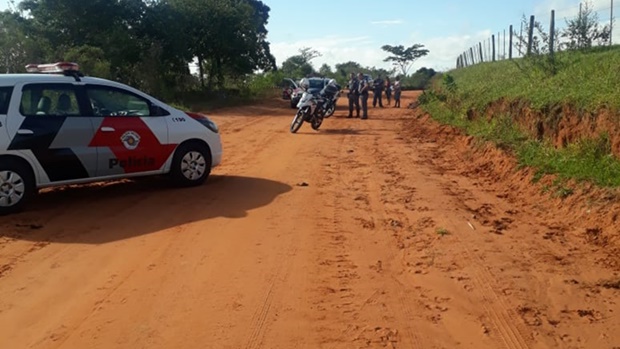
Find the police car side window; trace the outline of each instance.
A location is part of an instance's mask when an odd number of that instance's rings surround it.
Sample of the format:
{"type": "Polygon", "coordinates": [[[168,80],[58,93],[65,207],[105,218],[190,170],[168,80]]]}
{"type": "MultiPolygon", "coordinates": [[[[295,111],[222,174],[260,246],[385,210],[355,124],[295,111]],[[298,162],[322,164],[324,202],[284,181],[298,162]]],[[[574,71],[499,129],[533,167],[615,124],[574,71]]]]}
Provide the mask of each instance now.
{"type": "Polygon", "coordinates": [[[9,105],[13,90],[13,87],[0,87],[0,115],[6,115],[8,111],[9,105]]]}
{"type": "Polygon", "coordinates": [[[107,116],[130,117],[151,116],[151,110],[149,101],[128,91],[106,86],[87,85],[86,90],[87,96],[91,104],[95,116],[107,116]]]}
{"type": "Polygon", "coordinates": [[[75,90],[71,84],[28,84],[23,87],[20,108],[20,113],[25,116],[35,116],[39,117],[52,116],[78,116],[82,115],[79,106],[75,90]]]}

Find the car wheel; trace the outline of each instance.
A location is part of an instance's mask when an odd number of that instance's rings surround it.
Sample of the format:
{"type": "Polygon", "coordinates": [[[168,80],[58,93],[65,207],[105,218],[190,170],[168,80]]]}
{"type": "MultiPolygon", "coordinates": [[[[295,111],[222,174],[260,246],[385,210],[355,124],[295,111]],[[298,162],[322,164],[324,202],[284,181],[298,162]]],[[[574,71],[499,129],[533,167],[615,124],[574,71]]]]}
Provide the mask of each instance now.
{"type": "Polygon", "coordinates": [[[177,185],[185,187],[195,186],[203,184],[210,174],[211,168],[211,157],[209,149],[205,146],[198,143],[187,143],[180,146],[174,155],[171,167],[171,175],[173,180],[177,185]]]}
{"type": "Polygon", "coordinates": [[[35,181],[31,169],[25,164],[13,160],[9,160],[0,165],[0,215],[4,215],[20,211],[28,200],[32,197],[35,192],[35,181]]]}

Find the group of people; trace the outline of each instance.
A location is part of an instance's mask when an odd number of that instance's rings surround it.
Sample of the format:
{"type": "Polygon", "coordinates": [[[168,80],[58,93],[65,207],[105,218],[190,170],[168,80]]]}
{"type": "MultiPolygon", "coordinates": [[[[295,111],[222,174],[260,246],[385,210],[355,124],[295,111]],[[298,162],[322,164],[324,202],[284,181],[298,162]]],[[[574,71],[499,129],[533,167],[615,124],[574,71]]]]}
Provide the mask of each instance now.
{"type": "Polygon", "coordinates": [[[351,73],[348,85],[349,114],[346,118],[353,118],[353,109],[356,109],[356,118],[368,119],[368,101],[369,91],[372,90],[374,94],[373,103],[373,107],[379,106],[383,108],[382,96],[385,91],[388,106],[391,102],[392,91],[394,94],[394,107],[400,108],[400,98],[401,92],[400,77],[396,77],[393,85],[388,76],[384,82],[380,75],[374,80],[372,86],[364,77],[362,73],[355,74],[351,73]],[[360,117],[360,110],[363,112],[360,117]]]}

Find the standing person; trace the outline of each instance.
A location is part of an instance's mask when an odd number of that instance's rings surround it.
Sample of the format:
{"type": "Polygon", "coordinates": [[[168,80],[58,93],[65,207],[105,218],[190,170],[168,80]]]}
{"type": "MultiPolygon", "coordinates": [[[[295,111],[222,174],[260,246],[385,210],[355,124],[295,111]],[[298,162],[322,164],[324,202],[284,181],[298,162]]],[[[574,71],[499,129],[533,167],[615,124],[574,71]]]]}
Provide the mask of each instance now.
{"type": "Polygon", "coordinates": [[[394,92],[394,99],[395,103],[394,107],[396,107],[400,108],[401,85],[399,75],[398,77],[397,75],[396,80],[393,86],[394,92]]]}
{"type": "Polygon", "coordinates": [[[361,119],[366,119],[368,118],[367,111],[368,107],[367,105],[369,89],[370,88],[368,83],[364,78],[363,74],[360,72],[359,74],[358,72],[359,89],[359,93],[361,100],[362,111],[362,115],[361,119]]]}
{"type": "Polygon", "coordinates": [[[386,81],[385,90],[387,101],[387,105],[389,106],[391,102],[391,98],[392,88],[391,82],[389,77],[386,77],[386,81]]]}
{"type": "Polygon", "coordinates": [[[381,75],[379,73],[378,78],[374,80],[373,89],[374,94],[373,101],[373,107],[376,107],[377,101],[378,101],[380,107],[383,108],[382,101],[382,97],[384,85],[384,81],[381,79],[381,75]]]}
{"type": "Polygon", "coordinates": [[[348,90],[349,90],[348,94],[349,108],[349,113],[347,118],[352,118],[353,111],[354,105],[357,113],[357,117],[361,116],[360,115],[359,94],[359,82],[354,73],[350,73],[350,79],[348,85],[348,90]]]}

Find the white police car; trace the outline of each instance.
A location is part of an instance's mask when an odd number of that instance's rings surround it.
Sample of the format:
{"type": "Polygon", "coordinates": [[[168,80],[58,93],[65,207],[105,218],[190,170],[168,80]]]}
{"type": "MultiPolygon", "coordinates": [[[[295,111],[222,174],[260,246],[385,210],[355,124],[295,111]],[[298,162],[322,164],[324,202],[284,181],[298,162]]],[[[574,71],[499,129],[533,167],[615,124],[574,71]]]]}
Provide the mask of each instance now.
{"type": "Polygon", "coordinates": [[[138,90],[123,84],[103,79],[83,76],[77,64],[61,62],[52,64],[28,65],[26,74],[0,74],[0,215],[17,211],[39,188],[141,176],[167,174],[181,186],[201,185],[206,179],[213,168],[221,163],[222,145],[217,125],[205,115],[178,110],[138,90]]]}

